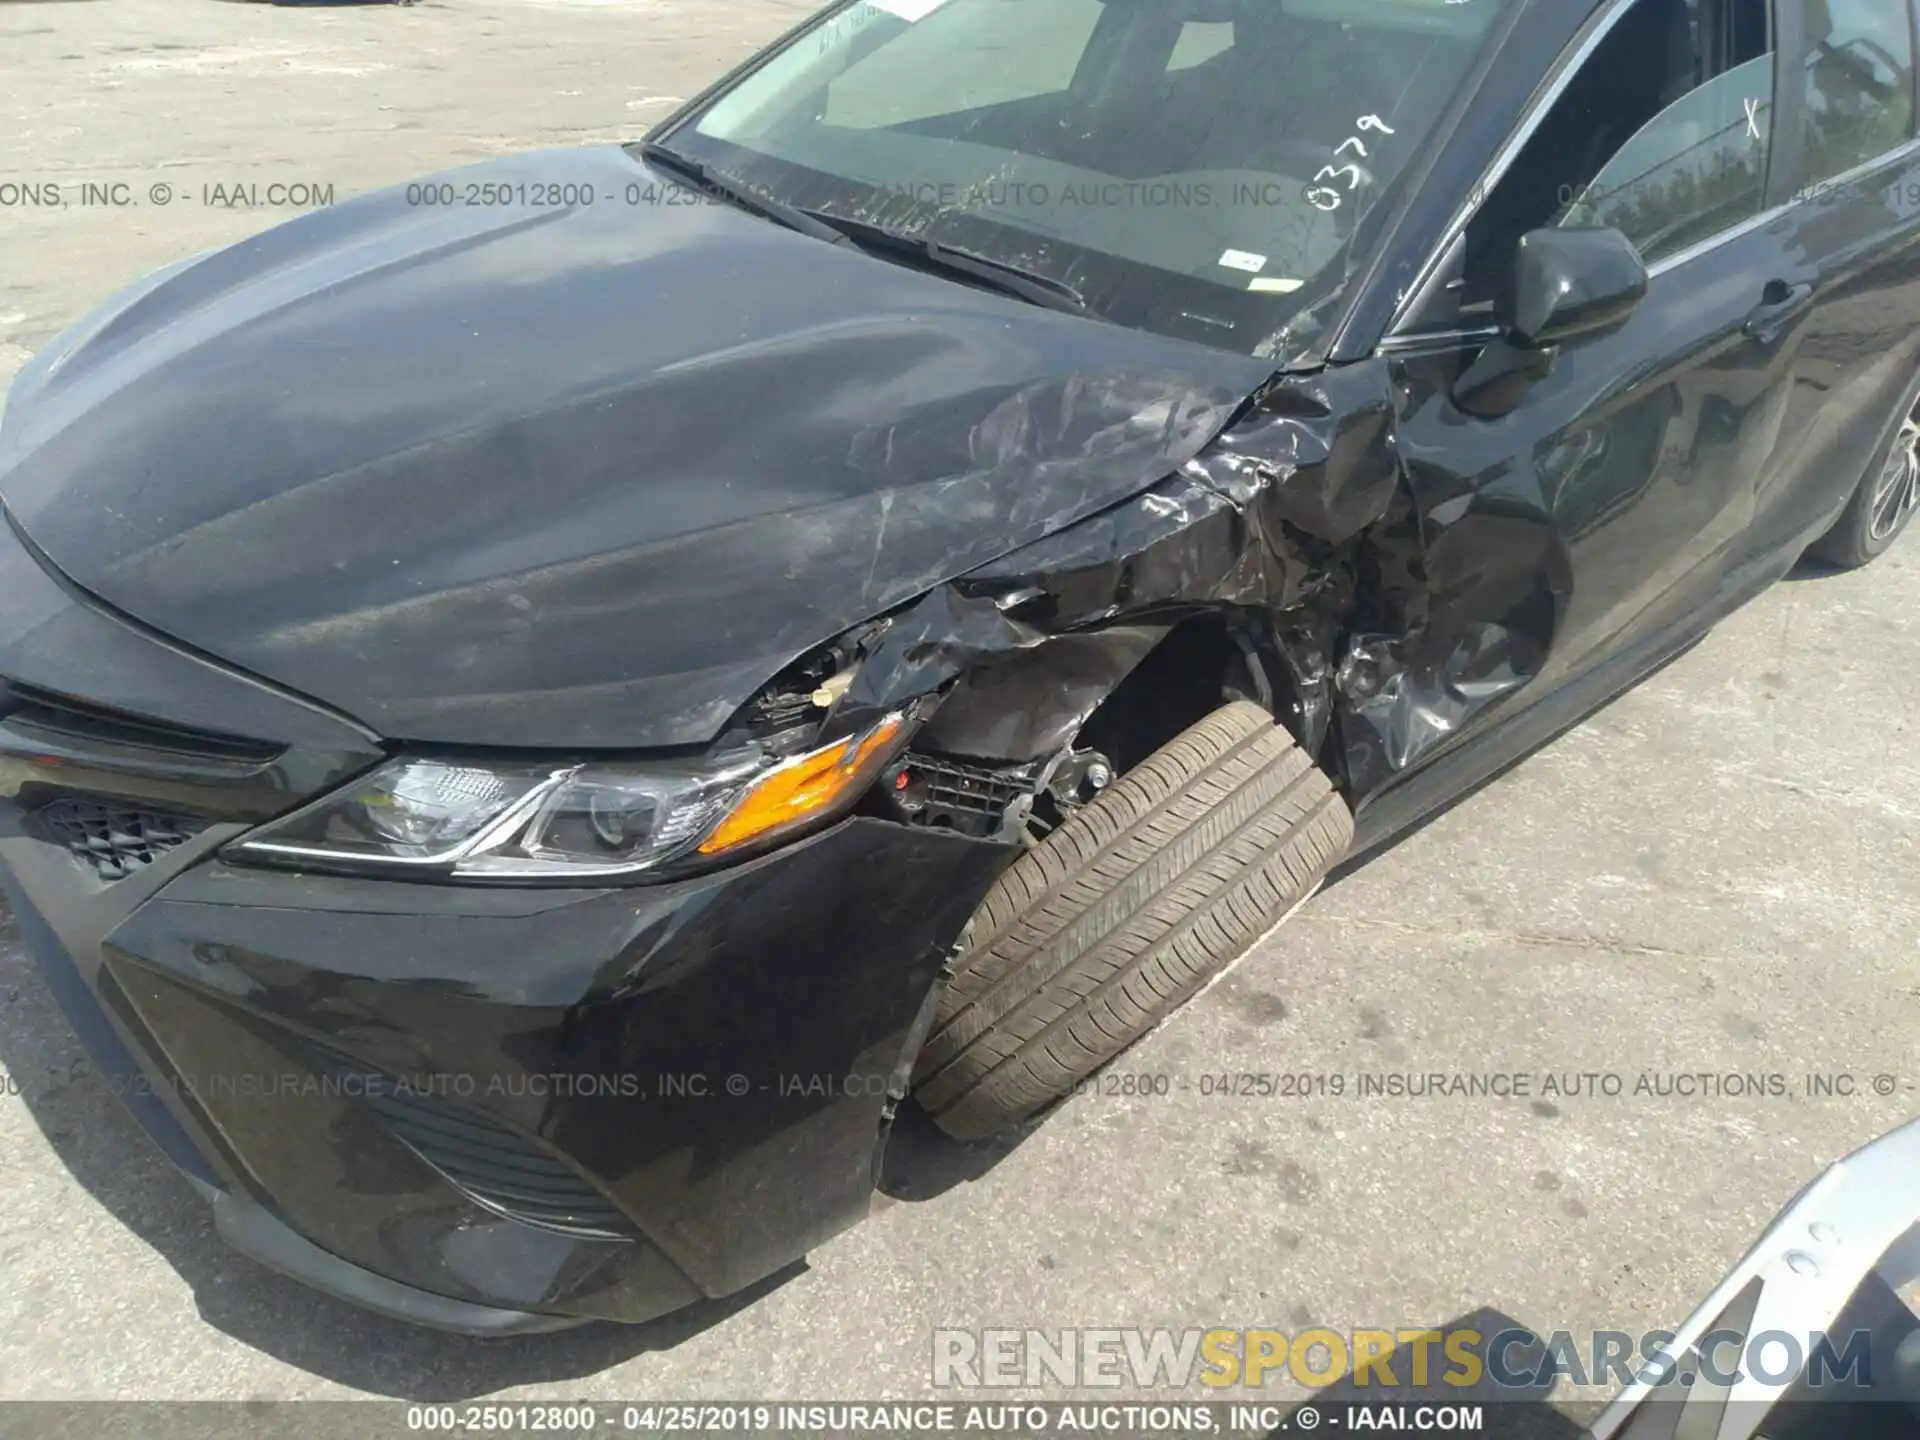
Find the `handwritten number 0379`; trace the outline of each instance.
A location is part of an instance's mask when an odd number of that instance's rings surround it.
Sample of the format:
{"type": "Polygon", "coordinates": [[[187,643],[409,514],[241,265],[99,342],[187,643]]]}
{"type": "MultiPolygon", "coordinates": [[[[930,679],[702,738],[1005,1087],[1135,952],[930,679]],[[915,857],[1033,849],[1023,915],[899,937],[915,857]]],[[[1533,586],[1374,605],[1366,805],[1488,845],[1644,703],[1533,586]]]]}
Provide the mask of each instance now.
{"type": "MultiPolygon", "coordinates": [[[[1321,168],[1305,196],[1308,202],[1324,212],[1331,212],[1340,208],[1344,200],[1343,193],[1328,182],[1344,180],[1347,194],[1359,189],[1367,177],[1357,164],[1350,162],[1343,165],[1330,164],[1321,168]]],[[[1391,136],[1396,132],[1376,115],[1361,116],[1355,123],[1356,134],[1348,137],[1335,149],[1334,157],[1337,161],[1350,152],[1361,160],[1368,158],[1368,149],[1362,134],[1370,132],[1391,136]]]]}

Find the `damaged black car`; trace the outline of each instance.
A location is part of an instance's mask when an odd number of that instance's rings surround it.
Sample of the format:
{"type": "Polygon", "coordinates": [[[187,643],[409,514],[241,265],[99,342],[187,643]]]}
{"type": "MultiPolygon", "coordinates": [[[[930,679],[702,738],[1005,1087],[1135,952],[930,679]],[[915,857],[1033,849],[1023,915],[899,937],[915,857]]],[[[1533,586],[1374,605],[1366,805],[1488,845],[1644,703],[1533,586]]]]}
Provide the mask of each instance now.
{"type": "Polygon", "coordinates": [[[1913,13],[1895,0],[859,0],[823,11],[631,145],[508,157],[318,211],[150,278],[55,343],[21,374],[0,430],[0,860],[17,920],[90,1053],[240,1249],[340,1297],[424,1324],[489,1335],[646,1317],[765,1278],[866,1213],[896,1108],[912,1101],[962,1140],[1034,1117],[1200,991],[1326,879],[1593,710],[1809,555],[1849,567],[1883,552],[1920,504],[1920,184],[1913,13]]]}

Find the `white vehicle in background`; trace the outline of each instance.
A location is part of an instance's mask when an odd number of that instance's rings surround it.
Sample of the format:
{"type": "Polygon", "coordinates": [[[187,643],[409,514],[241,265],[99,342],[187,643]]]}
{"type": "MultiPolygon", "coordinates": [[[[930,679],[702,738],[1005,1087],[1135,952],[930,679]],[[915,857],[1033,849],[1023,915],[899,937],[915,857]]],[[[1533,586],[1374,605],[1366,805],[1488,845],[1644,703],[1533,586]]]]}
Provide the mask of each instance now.
{"type": "Polygon", "coordinates": [[[1915,1120],[1834,1164],[1782,1211],[1758,1242],[1592,1426],[1594,1440],[1867,1440],[1920,1435],[1920,1177],[1920,1120],[1915,1120]]]}

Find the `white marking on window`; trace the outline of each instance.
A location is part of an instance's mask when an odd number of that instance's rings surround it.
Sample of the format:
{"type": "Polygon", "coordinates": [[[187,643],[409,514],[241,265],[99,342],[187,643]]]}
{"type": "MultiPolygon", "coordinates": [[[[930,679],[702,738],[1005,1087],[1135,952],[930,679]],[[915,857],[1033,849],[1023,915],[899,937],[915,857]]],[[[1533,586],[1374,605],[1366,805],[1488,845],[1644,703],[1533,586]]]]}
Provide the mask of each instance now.
{"type": "Polygon", "coordinates": [[[1350,164],[1343,167],[1323,166],[1313,179],[1317,181],[1324,179],[1336,179],[1344,175],[1348,177],[1347,187],[1350,192],[1358,188],[1363,182],[1363,174],[1358,166],[1350,164]]]}

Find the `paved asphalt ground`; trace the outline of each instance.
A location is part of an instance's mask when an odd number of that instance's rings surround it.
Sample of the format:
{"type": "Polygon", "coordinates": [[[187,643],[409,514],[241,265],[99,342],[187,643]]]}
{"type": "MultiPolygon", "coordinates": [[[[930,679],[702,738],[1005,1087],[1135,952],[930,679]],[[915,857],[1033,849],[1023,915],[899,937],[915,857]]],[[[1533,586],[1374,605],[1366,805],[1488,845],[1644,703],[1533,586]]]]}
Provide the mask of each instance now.
{"type": "MultiPolygon", "coordinates": [[[[1409,1327],[1492,1310],[1539,1331],[1649,1328],[1679,1320],[1815,1170],[1915,1112],[1920,1069],[1920,735],[1920,536],[1865,573],[1787,581],[1639,689],[1322,895],[1118,1070],[1168,1078],[1165,1097],[1077,1099],[1014,1147],[965,1152],[908,1133],[873,1219],[750,1295],[648,1326],[487,1344],[417,1332],[351,1311],[226,1252],[195,1195],[169,1172],[86,1064],[9,923],[0,946],[0,1397],[870,1397],[925,1393],[935,1327],[1409,1327]],[[1527,1075],[1530,1098],[1354,1098],[1359,1075],[1410,1073],[1527,1075]],[[1257,1100],[1202,1095],[1201,1076],[1274,1070],[1345,1077],[1346,1096],[1257,1100]],[[1788,1097],[1634,1096],[1641,1073],[1780,1073],[1788,1097]],[[1548,1073],[1595,1088],[1618,1076],[1626,1094],[1542,1098],[1548,1073]],[[1850,1076],[1851,1097],[1808,1097],[1808,1075],[1850,1076]]],[[[111,292],[153,267],[250,234],[292,212],[206,202],[209,185],[308,184],[346,195],[507,150],[624,138],[804,12],[808,0],[443,0],[410,8],[296,9],[202,0],[0,1],[0,184],[59,182],[66,205],[0,207],[0,378],[111,292]],[[80,183],[125,184],[124,203],[78,204],[80,183]]]]}

